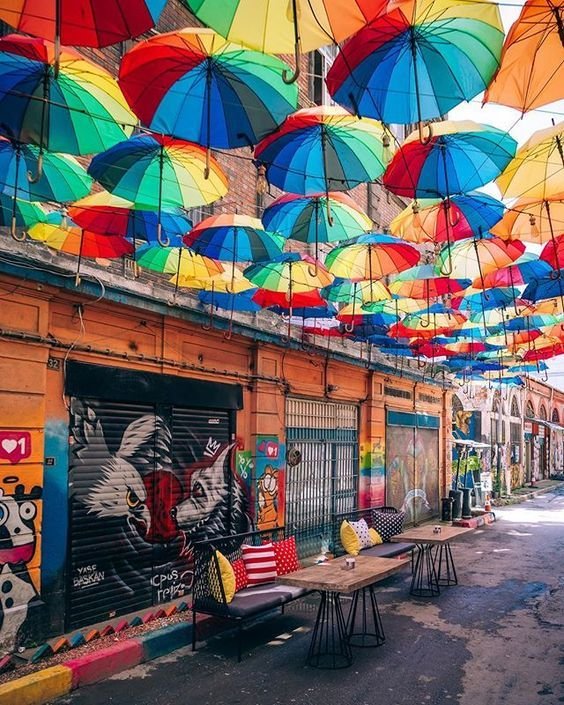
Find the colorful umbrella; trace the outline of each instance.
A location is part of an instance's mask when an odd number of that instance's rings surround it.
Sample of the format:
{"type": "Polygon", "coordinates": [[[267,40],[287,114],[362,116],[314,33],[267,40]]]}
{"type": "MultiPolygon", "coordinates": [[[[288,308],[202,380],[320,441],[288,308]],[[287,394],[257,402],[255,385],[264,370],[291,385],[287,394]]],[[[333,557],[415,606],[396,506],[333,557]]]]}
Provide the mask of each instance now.
{"type": "Polygon", "coordinates": [[[191,288],[218,293],[223,293],[238,294],[252,289],[254,294],[257,289],[243,274],[237,267],[232,271],[225,271],[200,279],[195,279],[190,277],[185,274],[176,275],[171,278],[170,282],[181,288],[191,288]]]}
{"type": "Polygon", "coordinates": [[[372,233],[356,237],[345,245],[333,249],[326,257],[326,265],[333,275],[357,281],[379,279],[387,275],[400,272],[418,263],[420,255],[416,249],[395,237],[388,235],[372,233]]]}
{"type": "Polygon", "coordinates": [[[395,276],[389,287],[392,294],[415,299],[423,299],[429,301],[434,298],[463,291],[472,283],[469,279],[457,279],[442,276],[438,276],[432,264],[425,264],[408,269],[395,276]]]}
{"type": "Polygon", "coordinates": [[[208,148],[233,148],[253,145],[275,129],[291,113],[297,109],[298,91],[296,85],[288,86],[282,80],[281,75],[286,65],[280,59],[243,48],[224,39],[211,30],[196,28],[187,29],[158,35],[140,43],[125,55],[120,66],[120,85],[129,103],[142,122],[154,131],[201,144],[208,148]]]}
{"type": "Polygon", "coordinates": [[[564,193],[564,121],[556,125],[536,132],[520,147],[515,156],[507,165],[503,172],[496,182],[504,198],[519,198],[523,197],[541,200],[546,200],[560,193],[564,193]]]}
{"type": "Polygon", "coordinates": [[[426,199],[415,201],[391,221],[390,229],[393,234],[407,241],[418,243],[432,242],[436,243],[453,242],[486,232],[502,218],[505,208],[502,202],[484,193],[473,191],[466,194],[440,200],[436,199],[426,199]]]}
{"type": "Polygon", "coordinates": [[[468,279],[472,281],[478,277],[482,278],[487,273],[511,264],[525,252],[525,245],[520,241],[506,241],[488,235],[483,237],[460,241],[443,247],[437,257],[435,265],[436,272],[440,275],[447,275],[461,279],[468,279]]]}
{"type": "Polygon", "coordinates": [[[272,291],[286,294],[290,297],[294,294],[309,292],[327,286],[333,281],[333,277],[323,265],[307,255],[301,255],[297,253],[283,253],[270,261],[254,264],[244,270],[244,274],[248,280],[258,287],[272,291]]]}
{"type": "Polygon", "coordinates": [[[32,226],[28,231],[28,235],[34,240],[43,242],[47,247],[62,252],[78,256],[75,284],[78,285],[80,281],[80,268],[83,257],[90,258],[115,259],[127,254],[132,254],[133,246],[122,237],[113,235],[103,235],[83,230],[65,215],[57,211],[48,214],[44,221],[32,226]]]}
{"type": "Polygon", "coordinates": [[[145,245],[137,250],[137,262],[139,266],[160,273],[176,275],[177,280],[181,278],[196,280],[204,280],[219,274],[224,271],[220,263],[191,251],[174,240],[172,246],[164,247],[152,244],[145,245]]]}
{"type": "Polygon", "coordinates": [[[279,233],[287,238],[315,245],[315,257],[317,258],[319,243],[331,243],[348,239],[371,229],[373,223],[349,195],[339,192],[327,194],[313,194],[307,197],[290,194],[286,194],[279,197],[265,209],[262,219],[265,228],[279,233]]]}
{"type": "Polygon", "coordinates": [[[340,0],[273,0],[258,3],[254,0],[227,0],[219,4],[214,0],[184,0],[189,9],[206,25],[212,28],[227,39],[266,53],[285,54],[295,53],[296,71],[293,77],[284,76],[285,82],[293,82],[298,78],[300,71],[300,51],[311,51],[327,44],[339,43],[355,32],[386,6],[386,0],[350,0],[344,3],[340,0]]]}
{"type": "Polygon", "coordinates": [[[354,301],[360,303],[368,303],[387,300],[391,300],[392,296],[388,288],[381,281],[368,281],[354,282],[349,279],[336,277],[332,283],[321,290],[321,295],[328,301],[335,303],[343,303],[347,304],[354,301]]]}
{"type": "Polygon", "coordinates": [[[224,196],[227,191],[227,178],[215,160],[207,161],[205,149],[197,145],[165,136],[153,135],[137,135],[94,157],[89,167],[89,173],[109,191],[133,202],[137,207],[142,206],[158,210],[157,239],[162,244],[167,244],[161,235],[162,228],[161,209],[177,206],[188,208],[211,203],[224,196]],[[208,162],[211,169],[206,179],[206,171],[208,162]]]}
{"type": "Polygon", "coordinates": [[[390,3],[391,9],[378,17],[352,37],[342,48],[327,76],[327,86],[334,100],[354,113],[391,123],[411,124],[442,116],[462,101],[469,101],[486,88],[499,63],[504,34],[498,7],[490,2],[463,3],[458,0],[404,0],[396,4],[390,3]]]}
{"type": "Polygon", "coordinates": [[[523,298],[533,302],[560,297],[564,299],[564,269],[560,269],[553,271],[550,275],[531,281],[522,294],[523,298]]]}
{"type": "Polygon", "coordinates": [[[501,220],[490,231],[501,238],[512,238],[540,244],[548,242],[564,231],[564,193],[553,195],[542,200],[526,198],[520,199],[514,203],[501,220]]]}
{"type": "Polygon", "coordinates": [[[354,304],[350,304],[341,309],[335,318],[348,326],[346,329],[349,333],[353,330],[352,325],[362,325],[366,324],[371,326],[386,327],[396,323],[399,319],[399,315],[394,306],[393,302],[378,302],[365,307],[354,304]]]}
{"type": "Polygon", "coordinates": [[[288,308],[315,307],[325,305],[325,300],[321,297],[318,289],[309,289],[297,293],[293,291],[290,293],[289,289],[281,287],[280,291],[268,290],[260,287],[253,295],[253,300],[263,308],[269,308],[273,306],[279,306],[288,308]]]}
{"type": "Polygon", "coordinates": [[[399,195],[414,198],[447,198],[458,193],[464,193],[484,185],[499,175],[515,154],[516,142],[509,134],[496,128],[468,121],[442,121],[427,125],[428,135],[422,143],[417,131],[411,133],[389,163],[383,181],[386,188],[399,195]]]}
{"type": "Polygon", "coordinates": [[[12,142],[0,136],[0,193],[5,197],[11,197],[12,201],[11,233],[14,238],[21,239],[16,233],[18,202],[19,198],[29,201],[48,201],[64,203],[82,197],[90,191],[92,180],[75,159],[67,155],[46,153],[41,155],[40,149],[34,146],[12,142]],[[29,174],[37,174],[39,178],[30,178],[29,174]]]}
{"type": "Polygon", "coordinates": [[[254,302],[252,297],[256,290],[255,288],[238,293],[233,293],[210,291],[200,291],[197,296],[201,302],[212,307],[234,311],[242,311],[251,313],[261,311],[262,307],[258,304],[254,302]]]}
{"type": "Polygon", "coordinates": [[[296,194],[311,195],[351,189],[365,182],[374,181],[383,173],[385,166],[384,130],[380,123],[369,119],[358,119],[339,107],[320,106],[299,110],[287,118],[278,130],[261,141],[254,151],[258,162],[265,165],[268,181],[282,189],[296,194]]]}
{"type": "Polygon", "coordinates": [[[0,108],[3,132],[16,141],[36,143],[42,151],[62,152],[78,155],[87,155],[105,150],[131,134],[136,118],[130,110],[115,80],[111,74],[73,50],[65,48],[61,51],[59,72],[55,71],[55,53],[53,44],[45,40],[14,35],[0,38],[0,108]]]}
{"type": "Polygon", "coordinates": [[[526,0],[519,17],[510,30],[504,44],[500,67],[485,95],[484,102],[491,102],[509,106],[519,110],[523,113],[561,99],[564,80],[564,59],[562,50],[564,45],[564,22],[562,18],[562,3],[551,0],[526,0]]]}
{"type": "MultiPolygon", "coordinates": [[[[463,295],[452,298],[450,302],[452,307],[462,311],[488,310],[490,309],[508,306],[514,302],[516,296],[515,289],[510,286],[484,290],[482,286],[478,288],[470,288],[465,291],[463,295]]],[[[481,283],[480,277],[476,281],[481,283]]],[[[485,275],[484,280],[487,276],[489,275],[485,275]]]]}
{"type": "Polygon", "coordinates": [[[467,320],[467,316],[457,310],[446,307],[441,304],[434,304],[427,309],[416,313],[409,314],[399,323],[390,328],[389,335],[395,337],[418,337],[428,339],[440,335],[446,335],[455,330],[467,320]]]}
{"type": "Polygon", "coordinates": [[[545,336],[541,336],[532,343],[533,347],[527,349],[523,356],[523,360],[526,362],[550,359],[550,358],[564,354],[564,343],[558,338],[545,336]]]}
{"type": "MultiPolygon", "coordinates": [[[[104,234],[121,235],[133,241],[142,239],[148,243],[157,243],[158,213],[152,210],[136,209],[132,202],[109,193],[104,190],[86,197],[74,203],[68,210],[69,216],[80,226],[88,230],[104,234]]],[[[161,211],[161,222],[162,234],[165,239],[180,238],[192,228],[192,222],[182,210],[173,208],[161,211]]]]}
{"type": "Polygon", "coordinates": [[[2,0],[0,11],[0,18],[20,32],[53,40],[57,39],[63,44],[96,47],[105,47],[143,34],[156,24],[167,0],[2,0]]]}
{"type": "Polygon", "coordinates": [[[280,255],[285,241],[282,236],[265,230],[260,220],[246,215],[234,214],[223,214],[206,218],[196,225],[184,238],[184,242],[195,252],[218,260],[232,262],[259,262],[273,259],[280,255]]]}
{"type": "MultiPolygon", "coordinates": [[[[525,253],[512,264],[490,272],[484,275],[483,280],[477,277],[473,283],[473,287],[480,288],[493,289],[499,287],[510,287],[513,292],[513,297],[516,297],[515,286],[524,286],[536,279],[550,275],[553,267],[545,261],[532,253],[525,253]]],[[[552,244],[550,242],[547,247],[552,244]]]]}

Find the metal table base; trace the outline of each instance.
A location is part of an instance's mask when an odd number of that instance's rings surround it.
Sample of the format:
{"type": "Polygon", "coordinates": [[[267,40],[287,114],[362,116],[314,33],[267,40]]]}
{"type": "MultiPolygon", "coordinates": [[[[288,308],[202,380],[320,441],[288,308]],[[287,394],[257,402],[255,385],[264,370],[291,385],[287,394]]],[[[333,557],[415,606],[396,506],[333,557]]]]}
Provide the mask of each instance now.
{"type": "Polygon", "coordinates": [[[437,581],[440,586],[453,586],[458,584],[457,575],[451,549],[449,542],[435,547],[435,553],[433,559],[437,575],[437,581]]]}
{"type": "Polygon", "coordinates": [[[307,659],[307,665],[321,669],[340,669],[349,667],[352,663],[352,652],[347,636],[347,629],[344,617],[339,592],[333,592],[321,591],[321,597],[307,659]]]}
{"type": "Polygon", "coordinates": [[[419,597],[431,597],[440,595],[440,588],[437,575],[433,551],[433,546],[429,544],[417,544],[417,549],[410,590],[410,594],[419,597]]]}
{"type": "Polygon", "coordinates": [[[375,594],[373,584],[354,592],[347,622],[347,633],[349,646],[365,648],[381,646],[385,641],[385,636],[375,594]]]}

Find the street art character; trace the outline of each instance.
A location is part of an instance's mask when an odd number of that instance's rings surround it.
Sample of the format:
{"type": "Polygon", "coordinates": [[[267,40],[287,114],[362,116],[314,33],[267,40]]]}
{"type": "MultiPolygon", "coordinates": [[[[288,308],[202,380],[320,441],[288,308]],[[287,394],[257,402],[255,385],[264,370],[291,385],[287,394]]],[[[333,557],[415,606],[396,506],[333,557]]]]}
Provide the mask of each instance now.
{"type": "Polygon", "coordinates": [[[427,499],[425,490],[420,488],[416,488],[408,491],[405,496],[403,503],[400,510],[407,513],[411,512],[415,515],[421,512],[420,508],[417,512],[416,505],[418,505],[425,510],[431,512],[432,508],[427,499]]]}
{"type": "Polygon", "coordinates": [[[278,527],[278,508],[277,504],[278,492],[278,470],[272,467],[272,465],[267,465],[263,473],[258,482],[258,519],[257,524],[260,529],[266,529],[278,527]]]}
{"type": "Polygon", "coordinates": [[[7,495],[0,487],[0,612],[1,616],[0,635],[0,654],[6,654],[14,651],[18,643],[18,634],[28,615],[29,605],[38,595],[29,574],[28,566],[35,552],[36,542],[36,533],[35,520],[37,513],[37,501],[41,496],[41,488],[37,486],[32,488],[31,493],[25,494],[23,484],[17,484],[14,495],[7,495]]]}

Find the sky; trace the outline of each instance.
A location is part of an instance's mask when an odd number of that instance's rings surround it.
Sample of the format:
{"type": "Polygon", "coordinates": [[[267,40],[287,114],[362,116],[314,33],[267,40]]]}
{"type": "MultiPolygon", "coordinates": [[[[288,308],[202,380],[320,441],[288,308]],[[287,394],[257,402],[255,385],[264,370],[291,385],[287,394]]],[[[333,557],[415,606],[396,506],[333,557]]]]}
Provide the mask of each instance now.
{"type": "MultiPolygon", "coordinates": [[[[497,127],[510,132],[520,145],[526,141],[534,132],[552,126],[552,118],[557,123],[564,120],[564,100],[558,102],[530,112],[521,117],[519,111],[494,104],[487,104],[482,107],[482,95],[478,95],[472,102],[462,104],[448,113],[449,120],[472,120],[497,127]]],[[[507,33],[513,22],[518,18],[523,2],[519,0],[503,0],[499,4],[504,28],[507,33]]],[[[549,366],[548,383],[564,391],[564,355],[547,362],[549,366]]],[[[495,185],[491,185],[486,190],[497,198],[500,194],[495,185]]]]}

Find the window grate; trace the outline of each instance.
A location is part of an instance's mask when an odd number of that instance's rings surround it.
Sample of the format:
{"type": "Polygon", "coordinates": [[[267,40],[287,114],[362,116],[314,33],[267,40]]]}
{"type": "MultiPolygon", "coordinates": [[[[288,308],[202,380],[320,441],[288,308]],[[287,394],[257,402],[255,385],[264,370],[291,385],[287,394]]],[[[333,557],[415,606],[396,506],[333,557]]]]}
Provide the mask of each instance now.
{"type": "Polygon", "coordinates": [[[384,391],[385,395],[398,398],[409,399],[413,398],[412,392],[406,390],[395,388],[396,387],[385,386],[384,391]]]}

